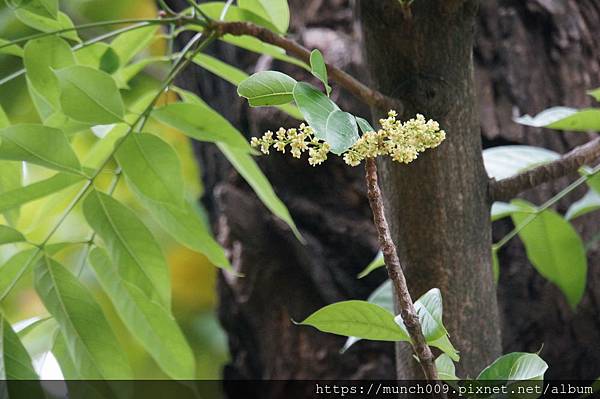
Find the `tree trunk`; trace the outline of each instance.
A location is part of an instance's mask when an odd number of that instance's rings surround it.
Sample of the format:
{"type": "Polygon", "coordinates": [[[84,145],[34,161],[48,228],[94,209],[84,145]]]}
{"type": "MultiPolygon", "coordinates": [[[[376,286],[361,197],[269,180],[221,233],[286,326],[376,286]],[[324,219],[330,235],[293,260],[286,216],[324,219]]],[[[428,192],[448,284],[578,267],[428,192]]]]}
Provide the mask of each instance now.
{"type": "MultiPolygon", "coordinates": [[[[241,279],[222,277],[219,288],[221,321],[229,336],[231,359],[225,378],[394,378],[393,350],[389,344],[361,341],[342,356],[338,352],[345,339],[291,324],[290,319],[300,320],[325,304],[344,299],[364,299],[386,276],[381,269],[362,281],[354,277],[376,254],[377,244],[366,197],[362,168],[350,168],[334,160],[319,168],[307,168],[306,160],[296,161],[278,154],[259,159],[261,166],[292,213],[309,245],[301,246],[283,224],[271,216],[213,146],[201,144],[197,147],[206,190],[203,201],[209,210],[216,233],[230,253],[234,264],[247,275],[241,279]]],[[[554,0],[482,0],[476,31],[475,62],[484,145],[519,143],[547,146],[560,152],[586,139],[580,135],[563,135],[522,128],[511,121],[514,107],[521,113],[534,113],[556,104],[579,106],[589,103],[583,92],[599,83],[598,44],[600,0],[568,1],[554,0]]],[[[502,322],[504,352],[519,350],[536,351],[545,343],[542,355],[550,364],[549,376],[596,378],[600,373],[600,329],[598,323],[600,288],[597,251],[590,254],[590,279],[588,290],[577,314],[572,314],[553,285],[538,276],[524,256],[522,247],[516,242],[501,253],[501,280],[498,288],[502,322]]],[[[442,203],[432,209],[386,183],[389,203],[402,203],[402,209],[388,209],[398,238],[403,235],[400,227],[414,221],[409,226],[421,235],[429,231],[431,243],[424,254],[408,252],[418,237],[397,244],[410,260],[430,256],[444,268],[429,274],[432,266],[425,264],[422,271],[406,263],[414,298],[434,284],[445,288],[445,321],[467,367],[479,367],[483,356],[468,360],[471,349],[454,331],[463,331],[459,321],[471,316],[480,301],[461,303],[449,293],[473,280],[469,274],[456,287],[449,284],[458,279],[451,269],[489,274],[489,225],[480,187],[466,187],[464,204],[473,209],[449,209],[442,203]],[[471,248],[457,233],[473,222],[475,218],[481,226],[467,235],[478,235],[471,248]],[[446,240],[456,248],[443,248],[441,253],[452,254],[447,261],[430,249],[446,240]],[[431,222],[445,215],[455,221],[450,231],[431,222]],[[426,219],[406,210],[404,203],[433,214],[426,219]],[[467,265],[457,265],[455,256],[468,259],[467,265]],[[435,237],[441,230],[451,238],[435,237]],[[455,322],[448,316],[459,314],[455,322]],[[423,276],[433,281],[423,283],[423,276]],[[469,218],[459,218],[469,212],[469,218]]],[[[426,180],[408,187],[408,192],[428,204],[446,194],[452,181],[464,190],[468,181],[482,186],[480,157],[456,153],[462,145],[470,155],[479,144],[473,134],[476,114],[460,115],[464,108],[457,102],[455,112],[443,113],[449,96],[469,102],[468,49],[465,43],[453,43],[465,63],[462,75],[455,71],[460,65],[448,64],[449,71],[425,68],[415,79],[404,79],[396,72],[387,76],[374,76],[384,92],[403,98],[416,92],[415,100],[408,98],[406,114],[422,111],[427,117],[438,118],[449,133],[448,141],[409,167],[388,170],[380,176],[389,182],[399,180],[406,184],[415,175],[426,180]],[[459,157],[443,169],[436,166],[417,173],[426,164],[435,165],[452,152],[459,157]],[[459,93],[452,94],[440,77],[451,78],[459,93]],[[453,170],[437,190],[430,183],[453,170]],[[468,139],[465,143],[456,143],[456,137],[468,139]],[[434,88],[434,98],[424,90],[434,88]],[[388,78],[392,87],[381,86],[388,78]]],[[[291,0],[293,36],[308,47],[319,47],[331,62],[362,78],[359,30],[353,19],[349,0],[291,0]]],[[[248,135],[257,135],[268,129],[296,124],[275,110],[246,109],[232,87],[204,71],[195,68],[178,83],[195,90],[248,135]]],[[[291,67],[218,44],[213,50],[219,57],[249,71],[274,67],[302,79],[312,79],[291,67]]],[[[440,33],[435,22],[428,21],[432,31],[422,32],[422,39],[439,34],[445,42],[461,34],[469,36],[466,15],[458,26],[449,26],[448,36],[440,33]]],[[[333,98],[350,112],[365,116],[370,111],[338,89],[333,98]]],[[[387,46],[381,49],[391,61],[398,58],[391,34],[417,28],[392,26],[389,35],[380,34],[387,46]]],[[[478,341],[490,314],[486,308],[469,333],[478,341]]],[[[424,47],[427,57],[448,57],[443,47],[438,55],[424,47]]],[[[495,225],[497,239],[507,228],[507,223],[495,225]]],[[[585,230],[590,232],[599,219],[591,216],[585,230]]],[[[539,198],[549,198],[553,187],[542,189],[539,198]]],[[[418,3],[431,1],[416,0],[415,18],[421,18],[418,3]]],[[[260,397],[281,397],[281,392],[269,392],[260,397]]],[[[474,296],[476,287],[470,287],[465,294],[474,296]]],[[[487,279],[482,292],[492,290],[487,279]]],[[[387,17],[374,21],[373,30],[387,17]]],[[[423,47],[439,45],[426,41],[423,47]]]]}
{"type": "MultiPolygon", "coordinates": [[[[401,119],[406,120],[419,113],[438,121],[447,134],[446,141],[438,148],[425,154],[406,167],[388,160],[380,162],[382,179],[391,225],[412,295],[417,298],[435,286],[441,289],[444,302],[444,321],[454,344],[461,353],[458,375],[474,375],[500,354],[499,318],[491,262],[491,227],[486,175],[481,154],[481,140],[473,77],[473,34],[477,13],[477,1],[415,1],[409,11],[402,8],[397,0],[379,1],[361,0],[359,4],[367,62],[374,86],[385,94],[399,98],[405,105],[401,119]]],[[[402,343],[398,378],[417,379],[422,374],[407,345],[402,343]]]]}

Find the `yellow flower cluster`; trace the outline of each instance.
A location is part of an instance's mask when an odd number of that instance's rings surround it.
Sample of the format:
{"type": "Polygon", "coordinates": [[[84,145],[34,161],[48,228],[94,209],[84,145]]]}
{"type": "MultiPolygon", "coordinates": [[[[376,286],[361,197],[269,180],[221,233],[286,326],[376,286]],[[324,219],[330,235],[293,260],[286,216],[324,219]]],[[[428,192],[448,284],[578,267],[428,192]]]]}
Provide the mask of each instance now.
{"type": "MultiPolygon", "coordinates": [[[[380,119],[381,129],[363,134],[352,147],[343,154],[344,161],[351,166],[357,166],[365,159],[389,154],[394,161],[402,163],[409,163],[416,159],[420,153],[427,149],[437,147],[445,138],[445,133],[436,121],[430,120],[426,121],[423,115],[418,114],[415,118],[409,120],[404,123],[396,119],[397,115],[395,111],[389,111],[387,119],[380,119]]],[[[288,129],[280,128],[275,134],[270,131],[266,132],[262,138],[252,138],[251,145],[256,148],[260,147],[263,154],[268,154],[271,147],[284,154],[288,146],[293,157],[300,158],[303,152],[309,151],[309,164],[313,166],[319,165],[325,161],[330,150],[330,145],[319,139],[315,138],[313,129],[303,124],[297,129],[288,129]]]]}

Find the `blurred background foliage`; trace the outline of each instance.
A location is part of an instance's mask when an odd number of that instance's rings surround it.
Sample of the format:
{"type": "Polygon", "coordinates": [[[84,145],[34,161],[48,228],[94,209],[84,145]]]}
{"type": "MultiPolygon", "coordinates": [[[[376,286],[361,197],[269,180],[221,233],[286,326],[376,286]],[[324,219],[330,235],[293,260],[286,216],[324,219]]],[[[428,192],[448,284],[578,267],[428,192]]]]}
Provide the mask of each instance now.
{"type": "MultiPolygon", "coordinates": [[[[171,269],[173,300],[173,311],[197,357],[197,377],[201,379],[218,379],[228,355],[226,340],[215,315],[216,299],[216,269],[205,257],[178,244],[165,233],[156,238],[162,245],[171,269]]],[[[61,375],[54,359],[48,353],[51,343],[52,320],[44,321],[43,315],[47,313],[34,291],[31,272],[22,279],[2,305],[6,316],[17,330],[38,321],[36,328],[27,334],[23,342],[34,356],[34,363],[43,378],[57,378],[61,375]]],[[[154,0],[121,0],[117,1],[95,0],[61,1],[61,9],[68,14],[76,25],[99,21],[129,18],[154,18],[158,14],[154,0]]],[[[21,209],[18,221],[19,230],[23,231],[31,241],[40,242],[60,216],[64,208],[80,187],[78,185],[26,205],[21,209]]],[[[133,365],[136,378],[166,378],[150,357],[136,342],[121,323],[88,268],[83,268],[82,280],[95,294],[113,325],[133,365]]],[[[198,199],[202,193],[201,180],[190,142],[184,135],[151,121],[146,129],[160,135],[176,149],[181,159],[185,174],[187,195],[198,199]]],[[[0,86],[0,104],[12,123],[39,122],[38,116],[28,93],[24,76],[0,86]]],[[[166,62],[153,64],[146,72],[135,77],[123,93],[126,102],[132,102],[156,89],[169,66],[166,62]]],[[[3,0],[0,4],[0,38],[13,39],[36,33],[16,19],[3,0]]],[[[87,227],[80,211],[72,213],[54,237],[53,242],[73,242],[75,237],[86,236],[87,227]]],[[[133,208],[154,231],[161,230],[134,200],[126,185],[121,182],[115,193],[116,197],[133,208]]],[[[73,245],[62,251],[57,258],[64,259],[66,264],[82,266],[86,258],[84,245],[73,245]]],[[[21,59],[8,55],[0,55],[0,76],[4,77],[22,68],[21,59]]],[[[91,131],[87,134],[77,136],[74,146],[82,160],[92,151],[93,135],[91,131]]],[[[22,171],[23,185],[49,177],[48,172],[33,166],[29,166],[22,171]]],[[[166,55],[169,50],[168,40],[164,34],[150,46],[146,55],[159,56],[166,55]]],[[[0,262],[4,262],[18,250],[17,245],[0,247],[0,262]]],[[[84,40],[106,33],[108,28],[80,32],[80,37],[84,40]]],[[[106,173],[105,185],[110,184],[112,174],[106,173]]],[[[161,101],[169,101],[172,94],[166,93],[161,101]]]]}

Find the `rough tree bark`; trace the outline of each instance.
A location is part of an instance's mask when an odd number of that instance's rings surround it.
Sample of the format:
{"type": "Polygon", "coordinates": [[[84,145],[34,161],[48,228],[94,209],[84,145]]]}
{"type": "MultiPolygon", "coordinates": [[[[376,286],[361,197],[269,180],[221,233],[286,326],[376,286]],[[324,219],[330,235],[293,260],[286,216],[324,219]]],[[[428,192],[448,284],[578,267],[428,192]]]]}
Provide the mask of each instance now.
{"type": "MultiPolygon", "coordinates": [[[[391,226],[411,292],[416,298],[435,287],[441,289],[444,302],[444,320],[453,342],[461,352],[458,375],[474,375],[501,354],[499,317],[491,264],[491,227],[487,189],[487,175],[484,170],[473,71],[473,38],[478,1],[415,1],[409,14],[396,0],[377,1],[361,0],[358,4],[364,35],[364,47],[372,81],[377,89],[402,101],[405,107],[402,119],[406,120],[420,112],[438,121],[447,133],[447,138],[438,149],[426,153],[410,165],[402,166],[389,161],[381,162],[382,180],[391,226]]],[[[402,351],[397,360],[400,364],[398,378],[419,379],[421,372],[407,345],[402,344],[402,351]]]]}
{"type": "MultiPolygon", "coordinates": [[[[377,246],[364,186],[362,168],[349,168],[335,161],[317,169],[308,169],[305,162],[274,155],[259,161],[309,242],[305,247],[296,242],[290,232],[259,203],[247,186],[214,149],[205,145],[197,147],[206,190],[204,201],[211,214],[216,232],[232,256],[234,264],[248,276],[244,279],[221,278],[219,290],[221,320],[229,336],[232,358],[224,377],[233,378],[394,378],[394,363],[391,345],[362,341],[342,356],[338,352],[344,339],[290,324],[289,318],[301,319],[323,305],[339,300],[365,297],[385,278],[382,270],[361,281],[354,277],[375,254],[377,246]]],[[[589,103],[584,90],[600,85],[598,51],[600,1],[488,0],[481,2],[476,31],[475,61],[484,146],[519,143],[545,146],[562,152],[590,138],[579,135],[563,135],[522,128],[512,122],[513,112],[534,113],[557,103],[580,107],[589,103]]],[[[600,375],[600,330],[597,316],[600,309],[600,282],[596,252],[590,253],[590,277],[587,293],[576,314],[571,313],[557,289],[537,275],[524,256],[522,247],[517,241],[501,253],[501,279],[498,290],[503,329],[503,351],[536,350],[545,342],[543,356],[550,364],[549,376],[594,378],[600,375]]],[[[363,77],[357,24],[353,24],[352,9],[349,0],[291,0],[293,36],[309,47],[320,47],[327,58],[356,76],[363,77]]],[[[245,133],[256,135],[266,130],[295,124],[276,111],[248,111],[236,97],[234,88],[198,68],[190,72],[180,83],[201,93],[208,102],[221,111],[245,133]]],[[[219,45],[212,50],[220,57],[250,71],[274,67],[304,79],[311,79],[293,68],[219,45]]],[[[338,90],[334,99],[351,112],[368,116],[369,110],[338,90]]],[[[397,96],[436,83],[435,79],[420,77],[421,86],[401,85],[384,90],[397,96]]],[[[599,217],[590,217],[582,227],[587,237],[595,231],[599,217]]],[[[535,192],[533,199],[549,198],[556,185],[535,192]]],[[[507,230],[507,222],[495,225],[496,240],[507,230]]],[[[443,114],[457,126],[462,116],[443,114]]],[[[436,102],[425,94],[417,97],[426,104],[436,102]]],[[[476,231],[487,243],[491,242],[484,229],[476,231]]],[[[448,90],[439,82],[435,88],[444,94],[448,90]]],[[[437,176],[444,171],[433,169],[426,172],[437,176]]],[[[446,315],[453,305],[445,299],[446,315]]],[[[185,0],[171,0],[173,4],[185,5],[185,0]]],[[[431,225],[429,220],[419,219],[418,224],[431,225]]],[[[261,397],[278,397],[277,391],[261,397]]],[[[486,259],[468,264],[488,264],[486,259]]],[[[465,348],[458,346],[465,362],[465,348]]],[[[452,142],[445,151],[456,150],[452,142]]],[[[483,218],[479,208],[475,217],[483,218]]],[[[394,177],[386,172],[384,180],[394,177]]],[[[473,158],[463,162],[478,163],[473,158]]],[[[418,196],[417,187],[410,188],[418,196]]],[[[474,173],[470,178],[481,179],[474,173]]]]}

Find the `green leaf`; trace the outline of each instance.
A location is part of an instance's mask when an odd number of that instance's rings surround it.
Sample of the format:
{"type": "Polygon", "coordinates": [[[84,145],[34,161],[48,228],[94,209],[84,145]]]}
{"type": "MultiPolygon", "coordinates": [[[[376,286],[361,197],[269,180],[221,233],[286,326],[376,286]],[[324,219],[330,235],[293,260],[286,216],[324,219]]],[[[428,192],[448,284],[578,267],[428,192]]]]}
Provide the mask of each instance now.
{"type": "Polygon", "coordinates": [[[332,111],[327,119],[325,128],[326,136],[325,141],[330,144],[332,153],[339,155],[341,154],[354,145],[359,138],[357,123],[353,115],[342,111],[332,111]]]}
{"type": "Polygon", "coordinates": [[[600,88],[598,88],[587,92],[587,94],[588,94],[594,98],[595,100],[600,102],[600,88]]]}
{"type": "MultiPolygon", "coordinates": [[[[25,45],[24,52],[24,63],[27,75],[28,86],[32,97],[38,96],[47,106],[54,110],[60,109],[60,87],[58,79],[53,71],[75,65],[75,58],[68,43],[64,40],[56,36],[48,36],[40,39],[31,40],[25,45]]],[[[40,105],[38,104],[38,110],[40,110],[40,105]]]]}
{"type": "Polygon", "coordinates": [[[0,301],[3,301],[18,281],[39,256],[39,252],[35,248],[18,253],[13,256],[0,267],[0,301]]]}
{"type": "MultiPolygon", "coordinates": [[[[0,378],[3,380],[38,380],[38,377],[33,368],[31,359],[27,351],[21,342],[19,338],[10,325],[2,315],[0,315],[0,332],[1,336],[0,343],[0,378]]],[[[37,394],[41,394],[40,390],[37,394]]],[[[38,384],[38,389],[40,388],[38,384]]]]}
{"type": "Polygon", "coordinates": [[[384,266],[385,266],[384,257],[383,259],[383,254],[380,250],[375,257],[365,268],[365,269],[358,274],[358,279],[363,278],[370,274],[371,272],[384,266]]]}
{"type": "Polygon", "coordinates": [[[320,80],[323,84],[327,94],[329,96],[332,90],[328,83],[328,76],[327,69],[322,53],[318,49],[314,49],[311,53],[310,58],[311,69],[311,73],[320,80]]]}
{"type": "Polygon", "coordinates": [[[63,173],[59,173],[52,177],[29,185],[0,193],[0,212],[5,212],[8,210],[14,209],[24,204],[60,191],[82,181],[84,177],[77,175],[63,173]]]}
{"type": "MultiPolygon", "coordinates": [[[[3,194],[9,191],[20,188],[22,185],[22,169],[23,171],[22,163],[9,161],[0,161],[0,198],[3,197],[3,194]]],[[[2,212],[4,216],[8,223],[14,226],[16,224],[19,217],[19,209],[14,209],[14,210],[2,212]]],[[[0,129],[10,126],[8,119],[1,106],[0,107],[0,129]]]]}
{"type": "Polygon", "coordinates": [[[528,169],[556,160],[560,158],[560,154],[544,148],[520,145],[509,145],[490,148],[483,151],[483,157],[486,170],[489,176],[497,180],[505,179],[528,169]]]}
{"type": "Polygon", "coordinates": [[[498,257],[498,251],[496,248],[492,248],[492,269],[495,283],[498,283],[499,279],[500,269],[500,265],[498,257]]]}
{"type": "Polygon", "coordinates": [[[37,30],[48,33],[59,31],[69,30],[59,34],[61,36],[67,39],[79,42],[80,40],[74,27],[74,25],[70,18],[65,14],[59,11],[57,19],[47,17],[37,14],[25,9],[19,9],[15,11],[15,15],[21,22],[30,27],[37,30]]]}
{"type": "Polygon", "coordinates": [[[296,85],[297,81],[283,73],[275,71],[264,71],[256,73],[239,84],[237,92],[240,96],[246,98],[251,106],[267,106],[288,104],[294,100],[293,95],[294,86],[296,85]]]}
{"type": "Polygon", "coordinates": [[[309,84],[302,82],[298,82],[294,88],[294,99],[308,124],[314,129],[316,137],[326,141],[327,133],[327,122],[329,115],[335,111],[339,111],[339,107],[324,94],[309,84]]]}
{"type": "Polygon", "coordinates": [[[140,198],[145,207],[164,230],[180,243],[189,248],[205,255],[213,265],[227,270],[231,270],[231,265],[224,252],[223,248],[216,242],[211,233],[199,214],[190,203],[186,203],[181,206],[177,206],[170,204],[156,202],[144,197],[140,198]]]}
{"type": "Polygon", "coordinates": [[[600,209],[600,194],[594,190],[588,190],[584,197],[577,201],[571,204],[565,216],[566,220],[572,220],[579,217],[598,210],[600,209]]]}
{"type": "Polygon", "coordinates": [[[456,373],[454,362],[452,360],[447,354],[443,353],[435,360],[435,364],[438,374],[439,378],[443,381],[449,381],[458,380],[456,373]]]}
{"type": "Polygon", "coordinates": [[[297,238],[302,242],[305,242],[285,205],[277,195],[269,181],[260,169],[251,155],[244,151],[221,144],[218,144],[219,148],[233,166],[252,188],[264,205],[275,215],[288,224],[297,238]]]}
{"type": "Polygon", "coordinates": [[[120,66],[120,60],[118,54],[107,44],[103,42],[99,42],[82,48],[75,53],[76,58],[79,65],[90,67],[94,69],[99,69],[109,74],[116,72],[120,66]]]}
{"type": "Polygon", "coordinates": [[[22,242],[26,241],[25,237],[21,233],[15,229],[4,225],[0,225],[0,245],[12,243],[22,242]]]}
{"type": "MultiPolygon", "coordinates": [[[[239,21],[246,22],[250,22],[268,29],[275,32],[279,30],[269,19],[257,14],[250,10],[235,6],[230,5],[223,20],[229,22],[239,21]]],[[[211,2],[205,2],[199,4],[202,11],[210,18],[216,20],[220,20],[225,3],[220,1],[213,1],[211,2]]]]}
{"type": "Polygon", "coordinates": [[[395,323],[393,314],[380,306],[364,301],[351,300],[351,301],[338,302],[322,308],[311,315],[306,320],[298,324],[312,326],[321,331],[346,336],[352,336],[364,339],[384,341],[409,341],[409,336],[395,323]]]}
{"type": "Polygon", "coordinates": [[[310,67],[304,62],[287,54],[285,50],[281,48],[264,42],[252,36],[243,35],[239,36],[235,36],[227,34],[220,38],[220,40],[249,51],[270,56],[272,58],[298,66],[306,70],[310,71],[310,67]]]}
{"type": "Polygon", "coordinates": [[[477,378],[477,380],[506,381],[542,380],[545,373],[548,367],[547,363],[536,354],[530,353],[515,352],[500,357],[482,371],[477,378]]]}
{"type": "Polygon", "coordinates": [[[227,144],[235,148],[248,151],[252,150],[243,135],[222,116],[211,108],[206,105],[183,103],[174,103],[155,109],[151,115],[161,122],[170,126],[180,131],[190,137],[200,141],[204,141],[227,144]]]}
{"type": "Polygon", "coordinates": [[[58,0],[7,0],[7,5],[14,10],[21,9],[44,17],[53,19],[57,19],[58,15],[58,0]]]}
{"type": "Polygon", "coordinates": [[[503,202],[494,202],[491,209],[491,220],[496,221],[509,216],[516,212],[522,211],[524,209],[514,204],[507,203],[503,202]]]}
{"type": "MultiPolygon", "coordinates": [[[[549,209],[540,213],[533,221],[520,231],[519,235],[525,245],[528,258],[541,275],[559,287],[565,295],[572,308],[576,307],[584,294],[587,272],[587,260],[584,245],[580,237],[571,224],[554,211],[549,209]]],[[[511,202],[525,209],[530,213],[519,212],[512,215],[513,221],[516,226],[520,226],[532,213],[538,211],[534,206],[522,200],[515,200],[511,202]]]]}
{"type": "MultiPolygon", "coordinates": [[[[443,309],[441,292],[437,287],[429,291],[417,300],[414,304],[415,309],[421,323],[423,334],[428,342],[433,342],[448,334],[443,324],[442,317],[443,309]]],[[[399,314],[396,318],[396,322],[406,331],[407,331],[403,321],[399,314]]]]}
{"type": "Polygon", "coordinates": [[[600,109],[592,108],[578,110],[576,109],[564,107],[555,107],[544,111],[534,117],[528,115],[514,119],[518,123],[529,126],[571,131],[581,131],[600,130],[600,109]]]}
{"type": "Polygon", "coordinates": [[[366,119],[359,117],[355,117],[358,125],[362,132],[365,133],[372,132],[376,131],[366,119]]]}
{"type": "Polygon", "coordinates": [[[170,308],[170,285],[169,270],[161,249],[151,232],[133,212],[112,197],[97,191],[92,191],[85,200],[83,206],[84,215],[90,226],[102,239],[106,244],[112,259],[115,263],[123,280],[128,282],[140,288],[148,297],[159,300],[165,307],[170,308]]]}
{"type": "Polygon", "coordinates": [[[181,206],[184,202],[184,184],[181,163],[177,154],[171,146],[156,135],[140,133],[138,134],[131,134],[124,140],[116,153],[116,158],[124,173],[130,185],[134,186],[142,195],[154,201],[181,206]]]}
{"type": "Polygon", "coordinates": [[[258,15],[272,22],[280,33],[286,33],[289,27],[290,17],[290,12],[287,0],[237,0],[240,8],[249,10],[258,15]]]}
{"type": "Polygon", "coordinates": [[[58,322],[60,330],[64,334],[69,354],[83,379],[126,379],[131,378],[131,371],[124,350],[120,346],[101,309],[88,291],[70,272],[57,262],[46,255],[39,263],[35,270],[35,287],[46,308],[58,322]]]}
{"type": "Polygon", "coordinates": [[[168,310],[158,303],[151,300],[138,288],[121,279],[118,271],[108,256],[105,250],[97,248],[90,253],[89,260],[103,289],[111,299],[121,319],[133,336],[137,339],[170,378],[182,380],[192,380],[195,376],[195,359],[190,347],[175,320],[168,310]]]}
{"type": "Polygon", "coordinates": [[[107,73],[83,66],[75,66],[62,69],[55,72],[59,79],[61,88],[60,103],[65,114],[77,121],[98,125],[117,123],[123,120],[124,114],[124,107],[122,99],[114,79],[107,73]]]}
{"type": "Polygon", "coordinates": [[[594,173],[592,169],[586,166],[585,166],[580,169],[580,174],[587,177],[587,179],[586,183],[591,189],[600,194],[600,173],[598,172],[594,173]]]}
{"type": "Polygon", "coordinates": [[[117,55],[122,65],[126,65],[139,53],[151,44],[156,37],[155,35],[158,29],[156,25],[146,27],[125,32],[115,38],[110,45],[117,55]]]}
{"type": "Polygon", "coordinates": [[[76,174],[81,173],[81,167],[78,158],[71,147],[67,138],[62,131],[41,125],[29,124],[16,125],[0,130],[0,159],[16,161],[25,161],[59,171],[64,171],[76,174]]]}
{"type": "MultiPolygon", "coordinates": [[[[242,83],[244,80],[249,78],[249,75],[243,71],[206,54],[199,54],[192,59],[196,64],[236,86],[242,83]]],[[[301,120],[303,117],[296,106],[289,104],[275,106],[280,110],[297,119],[301,120]]]]}
{"type": "Polygon", "coordinates": [[[428,345],[439,349],[445,354],[449,356],[454,362],[459,362],[460,358],[459,353],[450,341],[448,335],[443,335],[442,337],[434,341],[427,341],[428,345]]]}
{"type": "Polygon", "coordinates": [[[11,55],[18,57],[22,57],[24,56],[24,52],[22,48],[17,45],[6,45],[10,43],[9,41],[4,39],[0,39],[0,46],[7,46],[5,47],[0,48],[0,54],[4,54],[11,55]]]}

